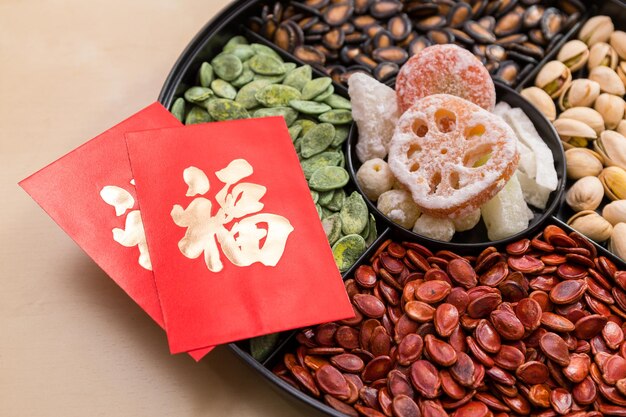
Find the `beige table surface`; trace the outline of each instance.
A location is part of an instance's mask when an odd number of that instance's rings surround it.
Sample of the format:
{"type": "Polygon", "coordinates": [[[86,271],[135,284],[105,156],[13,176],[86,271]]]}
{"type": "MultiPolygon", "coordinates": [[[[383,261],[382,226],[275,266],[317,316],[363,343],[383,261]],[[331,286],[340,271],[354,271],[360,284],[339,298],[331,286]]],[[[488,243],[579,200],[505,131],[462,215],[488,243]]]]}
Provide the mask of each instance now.
{"type": "Polygon", "coordinates": [[[71,241],[17,185],[18,181],[155,100],[172,65],[191,38],[227,1],[221,0],[0,0],[0,399],[0,417],[77,416],[316,416],[321,415],[280,396],[267,382],[222,346],[197,364],[184,355],[171,356],[168,352],[165,334],[71,241]]]}

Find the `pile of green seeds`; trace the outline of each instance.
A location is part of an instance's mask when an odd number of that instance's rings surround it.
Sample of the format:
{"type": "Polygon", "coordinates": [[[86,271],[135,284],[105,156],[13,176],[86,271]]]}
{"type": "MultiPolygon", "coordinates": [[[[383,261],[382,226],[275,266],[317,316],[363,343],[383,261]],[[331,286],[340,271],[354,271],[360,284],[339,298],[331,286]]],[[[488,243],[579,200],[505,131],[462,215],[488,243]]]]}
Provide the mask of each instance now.
{"type": "MultiPolygon", "coordinates": [[[[190,87],[172,104],[171,111],[179,120],[187,125],[199,123],[258,117],[282,116],[285,120],[302,168],[337,265],[341,272],[347,271],[377,238],[377,231],[374,217],[369,212],[362,196],[357,191],[347,195],[343,187],[349,183],[349,175],[345,168],[345,156],[341,147],[348,137],[350,125],[352,121],[350,101],[335,93],[330,77],[313,78],[312,68],[308,65],[298,67],[295,63],[286,62],[271,48],[262,44],[250,43],[243,36],[235,36],[227,42],[222,52],[211,61],[202,63],[197,76],[198,85],[190,87]]],[[[276,334],[250,339],[251,354],[258,360],[265,360],[279,340],[276,334]]]]}

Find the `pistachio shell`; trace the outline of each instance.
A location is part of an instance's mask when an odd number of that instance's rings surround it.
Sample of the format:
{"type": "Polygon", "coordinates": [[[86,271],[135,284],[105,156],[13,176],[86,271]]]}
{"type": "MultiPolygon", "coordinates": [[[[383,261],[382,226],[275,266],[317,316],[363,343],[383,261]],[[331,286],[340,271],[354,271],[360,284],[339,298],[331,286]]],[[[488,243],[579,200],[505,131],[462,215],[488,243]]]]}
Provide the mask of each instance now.
{"type": "Polygon", "coordinates": [[[622,96],[626,93],[626,89],[623,82],[614,70],[608,67],[602,66],[598,66],[591,70],[589,77],[590,80],[595,81],[600,85],[600,90],[607,93],[622,96]]]}
{"type": "Polygon", "coordinates": [[[570,69],[561,62],[555,60],[547,63],[538,73],[535,80],[535,85],[548,93],[553,98],[559,97],[559,96],[567,87],[571,82],[572,78],[570,69]]]}
{"type": "Polygon", "coordinates": [[[599,112],[602,115],[606,129],[612,130],[616,128],[623,118],[626,104],[622,98],[608,93],[604,93],[599,95],[595,102],[594,106],[595,110],[599,112]]]}
{"type": "Polygon", "coordinates": [[[602,212],[602,216],[614,226],[619,223],[626,223],[626,200],[617,200],[608,204],[603,208],[602,212]]]}
{"type": "Polygon", "coordinates": [[[571,119],[580,121],[591,127],[598,135],[605,130],[605,123],[602,115],[597,111],[593,109],[586,107],[573,107],[566,110],[559,115],[559,119],[571,119]]]}
{"type": "Polygon", "coordinates": [[[604,187],[606,196],[613,201],[618,200],[626,199],[626,171],[620,167],[614,166],[610,166],[603,170],[598,177],[604,187]]]}
{"type": "Polygon", "coordinates": [[[521,91],[521,95],[525,98],[539,110],[548,120],[553,121],[556,119],[556,107],[554,102],[550,96],[542,89],[538,87],[532,86],[525,89],[521,91]]]}
{"type": "Polygon", "coordinates": [[[576,180],[588,176],[595,176],[599,175],[603,168],[602,157],[592,150],[585,148],[573,148],[565,151],[566,160],[567,174],[568,178],[576,180]]]}
{"type": "Polygon", "coordinates": [[[609,42],[616,52],[621,59],[626,60],[626,32],[622,31],[614,31],[610,36],[609,42]]]}
{"type": "Polygon", "coordinates": [[[602,184],[598,178],[594,176],[587,176],[578,180],[571,186],[566,195],[566,202],[573,210],[577,212],[585,210],[595,210],[600,204],[604,195],[604,189],[602,184]]]}
{"type": "Polygon", "coordinates": [[[562,62],[574,72],[583,67],[587,61],[589,54],[589,50],[586,44],[579,40],[571,40],[562,46],[557,56],[557,60],[562,62]]]}
{"type": "Polygon", "coordinates": [[[586,210],[577,213],[568,220],[567,224],[590,239],[599,242],[603,242],[610,238],[613,228],[611,224],[596,212],[591,210],[586,210]]]}
{"type": "Polygon", "coordinates": [[[602,42],[598,42],[592,46],[589,50],[589,55],[587,63],[587,68],[591,70],[596,67],[601,66],[606,66],[615,69],[618,63],[618,56],[615,50],[608,43],[602,42]]]}
{"type": "Polygon", "coordinates": [[[626,120],[622,120],[618,125],[616,131],[617,129],[617,132],[624,136],[626,136],[626,120]]]}
{"type": "Polygon", "coordinates": [[[559,99],[559,106],[561,110],[565,110],[568,108],[581,106],[582,107],[591,107],[600,93],[600,86],[597,82],[586,79],[576,79],[564,90],[559,99]]]}
{"type": "Polygon", "coordinates": [[[602,155],[607,166],[617,166],[623,169],[626,169],[626,137],[617,132],[608,130],[603,132],[598,140],[594,142],[594,148],[598,153],[602,155]]]}
{"type": "Polygon", "coordinates": [[[626,223],[619,223],[614,226],[613,232],[609,244],[609,250],[622,259],[626,261],[626,223]]]}
{"type": "Polygon", "coordinates": [[[590,46],[598,42],[607,42],[614,30],[614,25],[611,18],[608,16],[599,15],[591,18],[584,24],[579,33],[578,38],[590,46]]]}
{"type": "Polygon", "coordinates": [[[559,118],[553,122],[555,128],[561,139],[566,142],[569,142],[571,138],[589,138],[593,139],[597,138],[597,135],[593,128],[582,122],[577,120],[571,119],[559,118]]]}
{"type": "Polygon", "coordinates": [[[623,62],[620,62],[616,69],[616,73],[617,73],[621,81],[626,85],[626,61],[621,61],[623,62]]]}

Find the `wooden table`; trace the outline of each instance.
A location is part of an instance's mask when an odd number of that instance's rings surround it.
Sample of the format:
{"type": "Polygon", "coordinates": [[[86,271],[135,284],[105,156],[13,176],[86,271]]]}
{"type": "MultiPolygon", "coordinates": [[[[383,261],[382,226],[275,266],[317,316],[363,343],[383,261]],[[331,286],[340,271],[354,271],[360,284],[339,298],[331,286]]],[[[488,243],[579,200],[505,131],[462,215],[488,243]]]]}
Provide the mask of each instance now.
{"type": "Polygon", "coordinates": [[[185,355],[170,356],[165,335],[56,225],[17,185],[18,181],[155,100],[170,69],[192,36],[228,2],[224,0],[1,0],[0,5],[0,245],[0,417],[78,416],[152,416],[317,416],[321,414],[287,400],[223,346],[197,364],[185,355]]]}

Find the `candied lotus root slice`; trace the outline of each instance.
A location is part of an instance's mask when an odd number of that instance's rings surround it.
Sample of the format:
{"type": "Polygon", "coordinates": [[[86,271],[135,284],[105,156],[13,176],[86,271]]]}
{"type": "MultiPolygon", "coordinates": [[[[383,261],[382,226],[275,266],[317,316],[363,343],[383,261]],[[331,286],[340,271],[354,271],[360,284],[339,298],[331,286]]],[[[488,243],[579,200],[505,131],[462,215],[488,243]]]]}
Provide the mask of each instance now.
{"type": "Polygon", "coordinates": [[[484,66],[471,52],[452,44],[429,46],[409,59],[402,67],[398,74],[395,86],[398,106],[401,113],[405,112],[419,99],[434,94],[448,94],[463,98],[489,111],[493,111],[496,103],[495,87],[489,72],[484,66]]]}
{"type": "Polygon", "coordinates": [[[391,142],[388,163],[391,170],[399,181],[408,188],[417,206],[424,212],[436,217],[456,218],[471,213],[497,194],[515,172],[519,159],[515,135],[511,128],[499,117],[466,100],[446,94],[438,94],[423,98],[401,116],[391,142]]]}

